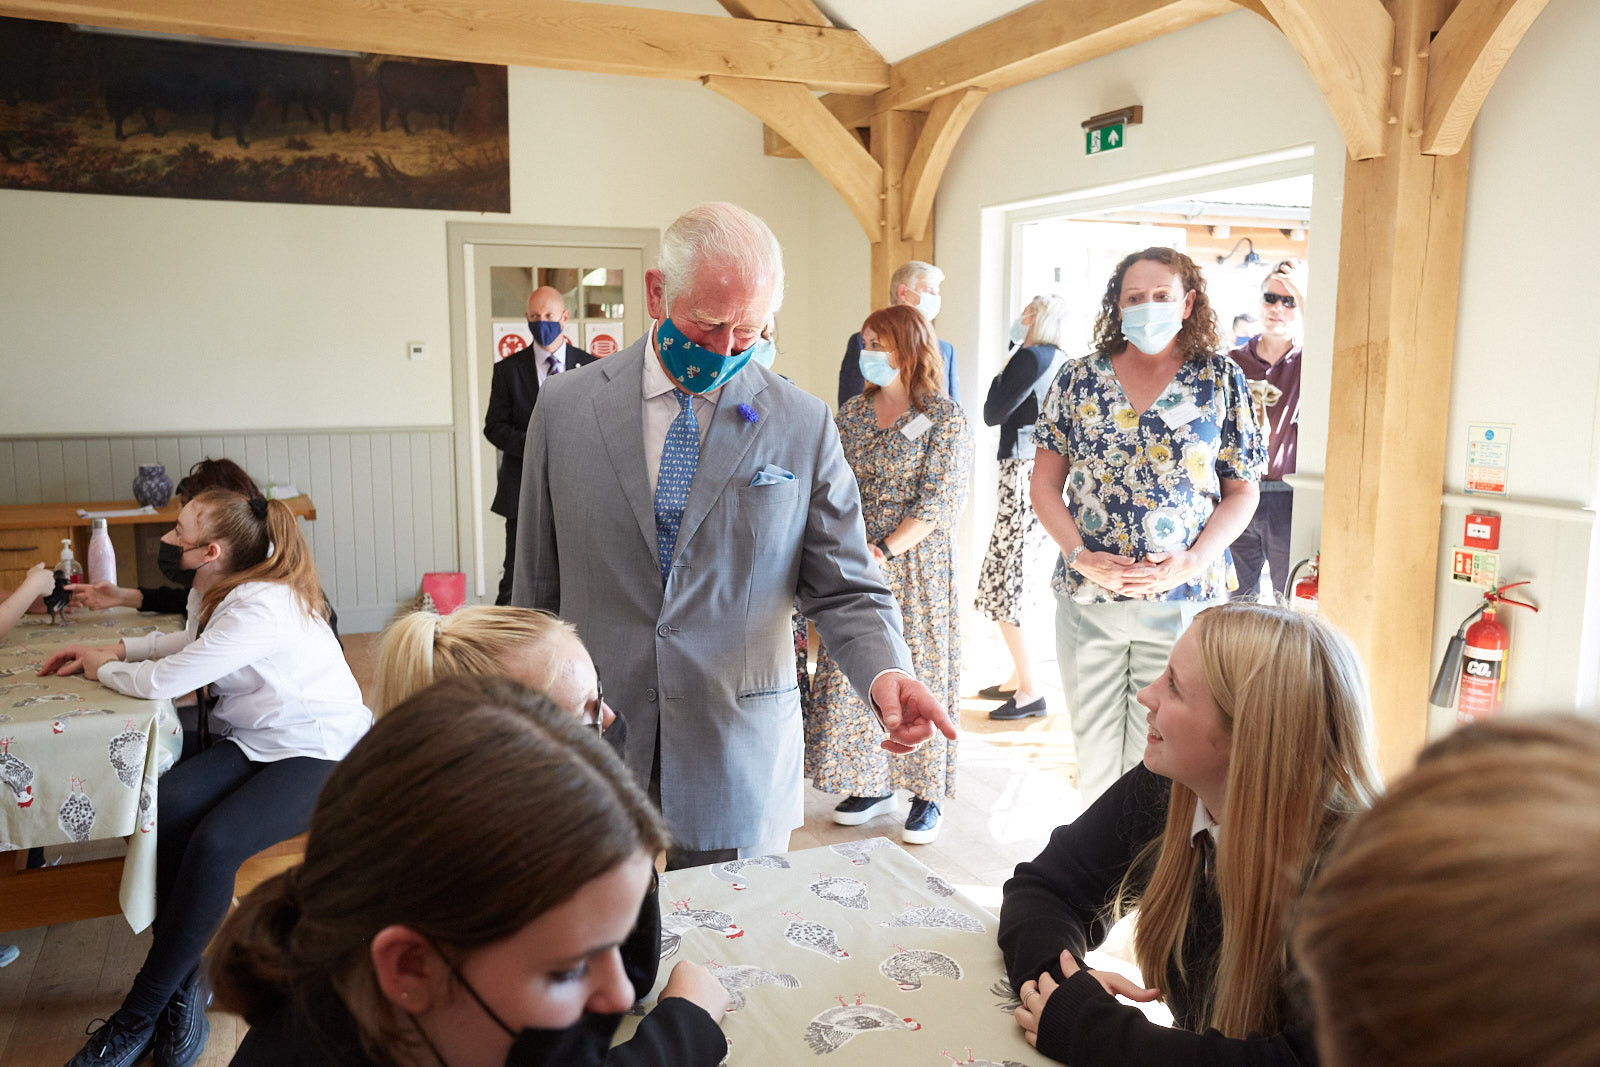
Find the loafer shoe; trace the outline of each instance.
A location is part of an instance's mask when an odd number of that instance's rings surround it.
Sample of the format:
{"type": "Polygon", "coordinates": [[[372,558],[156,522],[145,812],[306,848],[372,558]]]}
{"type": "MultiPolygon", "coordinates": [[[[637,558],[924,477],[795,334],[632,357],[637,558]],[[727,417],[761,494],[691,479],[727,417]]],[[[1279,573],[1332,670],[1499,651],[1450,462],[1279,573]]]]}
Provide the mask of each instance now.
{"type": "Polygon", "coordinates": [[[902,831],[902,842],[910,844],[922,844],[931,843],[937,837],[942,820],[941,808],[937,802],[917,798],[913,798],[909,814],[902,831]]]}
{"type": "Polygon", "coordinates": [[[1047,715],[1046,697],[1042,696],[1027,704],[1019,706],[1013,697],[987,715],[989,719],[1003,721],[1016,720],[1047,715]]]}
{"type": "Polygon", "coordinates": [[[977,696],[982,699],[995,700],[1004,700],[1014,695],[1016,689],[1004,689],[999,685],[991,685],[978,691],[977,696]]]}
{"type": "Polygon", "coordinates": [[[188,1067],[201,1055],[209,1036],[209,1021],[205,1011],[212,998],[203,965],[196,968],[174,994],[157,1019],[153,1045],[153,1056],[156,1067],[188,1067]]]}
{"type": "Polygon", "coordinates": [[[897,800],[894,793],[886,796],[876,797],[850,796],[836,806],[833,813],[833,821],[837,824],[847,826],[859,825],[879,815],[896,813],[898,809],[897,800]]]}
{"type": "Polygon", "coordinates": [[[88,1042],[68,1063],[65,1067],[129,1067],[143,1056],[152,1043],[155,1029],[155,1022],[119,1009],[108,1019],[90,1033],[88,1042]]]}

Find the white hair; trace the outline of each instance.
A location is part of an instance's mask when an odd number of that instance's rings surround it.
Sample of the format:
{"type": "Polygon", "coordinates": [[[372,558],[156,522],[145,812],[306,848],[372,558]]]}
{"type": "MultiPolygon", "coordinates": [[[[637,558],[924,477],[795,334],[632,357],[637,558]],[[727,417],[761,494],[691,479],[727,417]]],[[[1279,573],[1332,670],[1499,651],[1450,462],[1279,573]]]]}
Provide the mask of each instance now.
{"type": "Polygon", "coordinates": [[[895,270],[889,282],[889,301],[891,305],[898,303],[898,294],[901,284],[913,289],[918,282],[926,280],[937,286],[942,283],[945,277],[944,272],[933,264],[923,261],[912,260],[905,263],[895,270]]]}
{"type": "Polygon", "coordinates": [[[1025,338],[1025,345],[1048,344],[1059,349],[1063,347],[1067,317],[1067,304],[1059,294],[1034,296],[1023,312],[1033,311],[1034,321],[1025,338]]]}
{"type": "Polygon", "coordinates": [[[664,276],[664,296],[668,305],[691,284],[699,268],[707,264],[730,265],[744,281],[771,280],[773,287],[769,316],[780,308],[784,294],[784,271],[779,243],[769,227],[756,215],[734,204],[723,202],[710,202],[691,208],[664,230],[656,265],[664,276]]]}

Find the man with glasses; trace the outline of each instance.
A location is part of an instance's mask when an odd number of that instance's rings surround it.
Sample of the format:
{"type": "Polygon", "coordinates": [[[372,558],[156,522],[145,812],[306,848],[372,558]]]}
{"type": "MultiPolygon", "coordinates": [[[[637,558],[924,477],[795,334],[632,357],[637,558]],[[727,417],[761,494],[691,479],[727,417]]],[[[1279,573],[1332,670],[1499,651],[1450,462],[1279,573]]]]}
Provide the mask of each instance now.
{"type": "Polygon", "coordinates": [[[1256,598],[1264,563],[1269,568],[1273,590],[1281,593],[1288,576],[1293,493],[1283,475],[1295,473],[1300,393],[1305,273],[1301,262],[1291,259],[1278,263],[1262,284],[1261,332],[1229,353],[1243,370],[1268,438],[1269,470],[1260,484],[1260,502],[1248,527],[1231,546],[1241,597],[1256,598]]]}
{"type": "MultiPolygon", "coordinates": [[[[889,305],[907,305],[917,307],[931,323],[938,314],[941,306],[940,287],[944,278],[943,272],[931,263],[912,260],[900,266],[891,277],[889,289],[889,305]]],[[[861,336],[858,331],[850,337],[839,375],[838,405],[842,406],[848,399],[861,393],[866,385],[858,362],[862,346],[861,336]]],[[[943,358],[946,393],[959,404],[960,400],[956,356],[952,345],[940,338],[939,343],[943,358]]]]}

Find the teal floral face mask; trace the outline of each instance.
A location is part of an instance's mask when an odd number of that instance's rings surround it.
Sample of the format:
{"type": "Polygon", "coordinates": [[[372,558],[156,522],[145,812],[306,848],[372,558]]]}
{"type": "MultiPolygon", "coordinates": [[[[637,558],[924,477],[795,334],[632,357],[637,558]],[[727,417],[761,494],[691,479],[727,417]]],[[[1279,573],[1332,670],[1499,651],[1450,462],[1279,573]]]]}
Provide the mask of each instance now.
{"type": "Polygon", "coordinates": [[[659,321],[657,328],[657,347],[663,366],[683,390],[693,393],[707,393],[719,388],[754,359],[765,366],[770,365],[774,354],[771,339],[761,338],[742,352],[720,355],[694,343],[676,326],[668,315],[659,321]]]}

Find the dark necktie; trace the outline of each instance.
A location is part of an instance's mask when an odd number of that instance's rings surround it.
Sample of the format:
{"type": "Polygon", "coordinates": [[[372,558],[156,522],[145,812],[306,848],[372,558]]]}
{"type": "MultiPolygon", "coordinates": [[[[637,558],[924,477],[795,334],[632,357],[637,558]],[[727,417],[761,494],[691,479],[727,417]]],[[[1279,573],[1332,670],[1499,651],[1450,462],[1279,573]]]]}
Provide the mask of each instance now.
{"type": "Polygon", "coordinates": [[[558,364],[555,356],[551,355],[547,357],[547,377],[561,373],[562,369],[558,364]]]}

